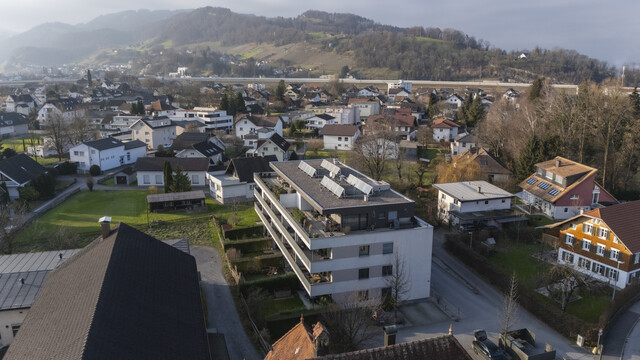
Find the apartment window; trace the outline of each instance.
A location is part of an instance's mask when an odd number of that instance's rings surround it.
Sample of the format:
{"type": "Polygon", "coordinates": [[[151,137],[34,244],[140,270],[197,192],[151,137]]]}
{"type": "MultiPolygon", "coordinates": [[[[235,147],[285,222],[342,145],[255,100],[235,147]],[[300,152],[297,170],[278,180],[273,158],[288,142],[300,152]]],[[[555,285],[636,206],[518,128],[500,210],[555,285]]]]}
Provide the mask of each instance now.
{"type": "Polygon", "coordinates": [[[17,333],[21,326],[21,324],[11,324],[11,327],[14,338],[15,337],[17,333]]]}
{"type": "Polygon", "coordinates": [[[575,244],[575,240],[574,236],[570,234],[566,234],[565,237],[565,243],[569,245],[573,245],[575,244]]]}
{"type": "Polygon", "coordinates": [[[74,151],[74,155],[77,156],[79,155],[79,152],[78,151],[74,151]]]}
{"type": "Polygon", "coordinates": [[[570,200],[579,200],[579,195],[577,194],[572,195],[570,196],[570,200]]]}
{"type": "Polygon", "coordinates": [[[587,251],[589,251],[591,247],[591,242],[587,240],[583,240],[581,245],[581,249],[587,251]]]}
{"type": "Polygon", "coordinates": [[[606,249],[604,245],[600,244],[598,244],[596,250],[596,254],[600,256],[604,256],[605,250],[606,249]]]}
{"type": "Polygon", "coordinates": [[[597,225],[600,225],[601,224],[601,220],[599,219],[592,219],[592,222],[597,225]]]}
{"type": "Polygon", "coordinates": [[[590,270],[591,266],[591,261],[585,258],[581,258],[583,257],[579,258],[578,265],[579,267],[585,269],[590,270]]]}
{"type": "Polygon", "coordinates": [[[601,227],[599,227],[597,231],[597,236],[602,239],[607,240],[608,240],[609,236],[609,230],[605,228],[601,227]]]}
{"type": "Polygon", "coordinates": [[[370,251],[370,246],[368,245],[362,245],[364,246],[359,246],[359,256],[368,256],[370,251]]]}
{"type": "Polygon", "coordinates": [[[594,226],[588,223],[584,223],[586,224],[583,224],[583,228],[582,229],[583,233],[587,234],[594,235],[594,226]]]}
{"type": "Polygon", "coordinates": [[[441,197],[442,199],[446,199],[446,194],[443,193],[441,197]]]}
{"type": "Polygon", "coordinates": [[[384,243],[383,246],[383,254],[389,254],[393,253],[393,243],[384,243]]]}
{"type": "Polygon", "coordinates": [[[199,184],[199,176],[195,174],[193,175],[192,176],[191,183],[194,184],[199,184]]]}
{"type": "Polygon", "coordinates": [[[163,182],[163,175],[155,175],[155,183],[158,184],[162,184],[163,182]]]}
{"type": "Polygon", "coordinates": [[[611,249],[610,259],[611,258],[613,260],[619,261],[620,257],[620,253],[619,250],[613,249],[611,249]]]}
{"type": "Polygon", "coordinates": [[[640,253],[636,253],[635,256],[634,260],[634,264],[636,264],[640,263],[640,253]]]}
{"type": "Polygon", "coordinates": [[[338,137],[338,141],[342,141],[342,137],[338,137]]]}
{"type": "Polygon", "coordinates": [[[381,288],[381,296],[383,299],[392,296],[392,291],[391,287],[381,288]]]}
{"type": "Polygon", "coordinates": [[[489,201],[487,200],[486,199],[485,204],[489,204],[489,201]]]}
{"type": "Polygon", "coordinates": [[[600,264],[596,263],[593,263],[592,272],[601,274],[602,276],[604,273],[604,266],[600,264]]]}
{"type": "Polygon", "coordinates": [[[382,267],[382,276],[391,276],[393,273],[393,266],[391,265],[386,265],[382,267]]]}
{"type": "Polygon", "coordinates": [[[571,253],[564,251],[563,250],[561,258],[564,262],[573,263],[574,259],[574,255],[571,253]]]}
{"type": "Polygon", "coordinates": [[[571,229],[576,230],[577,228],[577,224],[572,223],[571,225],[571,229]]]}
{"type": "Polygon", "coordinates": [[[357,271],[359,271],[358,278],[361,279],[368,279],[369,277],[369,268],[364,268],[357,271]]]}
{"type": "Polygon", "coordinates": [[[143,184],[150,184],[150,175],[143,175],[143,184]]]}

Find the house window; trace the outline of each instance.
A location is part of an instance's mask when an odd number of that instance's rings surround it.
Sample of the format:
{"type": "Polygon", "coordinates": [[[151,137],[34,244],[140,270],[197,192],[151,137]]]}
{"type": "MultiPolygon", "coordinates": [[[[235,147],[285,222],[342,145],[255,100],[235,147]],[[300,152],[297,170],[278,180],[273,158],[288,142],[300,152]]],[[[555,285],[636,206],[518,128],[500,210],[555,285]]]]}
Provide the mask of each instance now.
{"type": "Polygon", "coordinates": [[[145,132],[145,135],[149,135],[149,132],[145,132]]]}
{"type": "Polygon", "coordinates": [[[619,238],[616,236],[613,237],[613,242],[614,244],[618,244],[619,242],[619,238]]]}
{"type": "Polygon", "coordinates": [[[570,196],[570,200],[579,200],[579,195],[577,194],[572,195],[570,196]]]}
{"type": "Polygon", "coordinates": [[[565,213],[568,212],[568,208],[565,207],[564,210],[565,213]]]}
{"type": "Polygon", "coordinates": [[[570,226],[571,226],[571,229],[576,230],[577,228],[577,224],[572,223],[570,226]]]}
{"type": "Polygon", "coordinates": [[[199,184],[199,179],[198,175],[194,174],[195,175],[192,175],[191,183],[194,184],[199,184]]]}
{"type": "Polygon", "coordinates": [[[564,262],[573,263],[574,259],[574,255],[571,253],[564,251],[562,253],[562,259],[564,262]]]}
{"type": "Polygon", "coordinates": [[[565,237],[565,243],[569,245],[574,245],[575,241],[575,240],[574,236],[570,234],[566,234],[565,237]]]}
{"type": "Polygon", "coordinates": [[[584,223],[586,224],[583,224],[583,230],[582,228],[583,233],[587,234],[594,235],[594,226],[588,223],[584,223]]]}
{"type": "Polygon", "coordinates": [[[618,280],[618,270],[612,269],[609,270],[609,275],[608,277],[616,281],[618,280]]]}
{"type": "Polygon", "coordinates": [[[604,256],[605,250],[606,249],[604,245],[600,244],[598,244],[596,250],[596,254],[600,256],[604,256]]]}
{"type": "Polygon", "coordinates": [[[359,246],[359,256],[368,256],[370,251],[370,246],[368,245],[362,245],[364,246],[359,246]]]}
{"type": "Polygon", "coordinates": [[[74,151],[74,155],[77,156],[79,155],[79,152],[78,151],[74,151]]]}
{"type": "Polygon", "coordinates": [[[591,266],[591,261],[585,258],[581,258],[583,257],[579,258],[578,265],[579,267],[585,269],[590,270],[591,266]]]}
{"type": "Polygon", "coordinates": [[[358,278],[361,279],[368,279],[369,277],[369,268],[358,269],[359,273],[358,278]]]}
{"type": "Polygon", "coordinates": [[[602,275],[604,274],[604,266],[600,264],[597,263],[593,263],[592,272],[594,273],[598,273],[602,275]]]}
{"type": "Polygon", "coordinates": [[[11,324],[11,327],[14,338],[15,337],[17,333],[21,326],[21,324],[11,324]]]}
{"type": "Polygon", "coordinates": [[[342,137],[338,137],[338,141],[342,141],[342,137]]]}
{"type": "Polygon", "coordinates": [[[486,199],[485,204],[489,204],[489,201],[487,200],[486,199]]]}
{"type": "Polygon", "coordinates": [[[501,202],[504,203],[507,201],[504,199],[502,199],[501,202]]]}
{"type": "Polygon", "coordinates": [[[593,219],[591,220],[594,224],[599,225],[601,224],[601,220],[599,219],[593,219]]]}
{"type": "Polygon", "coordinates": [[[155,183],[158,184],[162,184],[163,182],[163,175],[155,175],[155,183]]]}
{"type": "Polygon", "coordinates": [[[443,193],[441,198],[444,199],[446,199],[446,194],[443,193]]]}
{"type": "Polygon", "coordinates": [[[608,240],[609,236],[609,230],[605,228],[601,227],[599,227],[597,232],[597,236],[602,239],[607,240],[608,240]]]}
{"type": "Polygon", "coordinates": [[[589,251],[591,247],[591,242],[587,240],[583,240],[581,245],[581,249],[587,251],[589,251]]]}
{"type": "Polygon", "coordinates": [[[383,246],[383,254],[389,254],[393,253],[393,243],[384,243],[383,246]]]}
{"type": "Polygon", "coordinates": [[[131,160],[131,156],[130,152],[127,152],[127,161],[130,161],[131,160]]]}
{"type": "Polygon", "coordinates": [[[150,184],[150,175],[143,175],[143,184],[150,184]]]}
{"type": "Polygon", "coordinates": [[[634,264],[636,264],[640,263],[640,253],[636,253],[635,256],[634,260],[634,264]]]}
{"type": "Polygon", "coordinates": [[[620,259],[620,254],[619,250],[613,249],[611,249],[611,253],[610,257],[612,260],[619,261],[620,259]]]}
{"type": "Polygon", "coordinates": [[[391,265],[386,265],[382,267],[382,276],[391,276],[393,273],[393,266],[391,265]]]}

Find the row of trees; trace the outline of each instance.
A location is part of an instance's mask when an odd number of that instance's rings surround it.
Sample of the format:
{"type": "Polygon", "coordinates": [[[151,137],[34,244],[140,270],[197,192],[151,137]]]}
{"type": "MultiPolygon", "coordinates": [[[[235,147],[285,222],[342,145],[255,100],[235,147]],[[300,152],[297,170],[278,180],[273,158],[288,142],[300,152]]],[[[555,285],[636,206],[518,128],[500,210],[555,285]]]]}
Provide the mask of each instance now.
{"type": "Polygon", "coordinates": [[[230,115],[234,115],[238,113],[244,112],[246,109],[246,105],[243,96],[241,92],[236,93],[231,86],[228,86],[226,90],[222,96],[219,107],[220,110],[225,110],[230,115]]]}

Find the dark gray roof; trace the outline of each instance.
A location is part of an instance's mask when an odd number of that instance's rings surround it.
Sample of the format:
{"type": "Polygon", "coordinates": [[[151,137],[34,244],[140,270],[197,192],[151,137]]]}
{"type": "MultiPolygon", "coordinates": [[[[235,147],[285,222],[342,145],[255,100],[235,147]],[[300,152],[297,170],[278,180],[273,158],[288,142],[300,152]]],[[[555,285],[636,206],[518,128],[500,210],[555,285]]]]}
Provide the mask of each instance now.
{"type": "Polygon", "coordinates": [[[11,126],[21,125],[30,123],[28,117],[22,114],[18,113],[4,112],[0,112],[0,127],[11,126]]]}
{"type": "Polygon", "coordinates": [[[319,114],[315,116],[324,120],[330,120],[335,119],[335,117],[331,115],[324,113],[323,114],[319,114]]]}
{"type": "Polygon", "coordinates": [[[269,139],[281,149],[286,152],[289,149],[291,145],[289,142],[276,133],[274,133],[269,139]]]}
{"type": "Polygon", "coordinates": [[[195,132],[184,132],[176,137],[173,141],[171,146],[171,150],[178,151],[178,150],[191,149],[194,144],[199,143],[205,141],[209,138],[209,135],[205,133],[195,132]]]}
{"type": "Polygon", "coordinates": [[[205,158],[184,158],[146,157],[137,159],[134,169],[137,171],[163,171],[164,163],[168,161],[174,171],[175,171],[179,165],[184,171],[207,171],[209,163],[209,159],[205,158]]]}
{"type": "Polygon", "coordinates": [[[208,141],[204,141],[193,145],[192,147],[203,155],[207,157],[210,157],[224,152],[225,151],[216,145],[208,141]]]}
{"type": "Polygon", "coordinates": [[[26,317],[5,358],[11,359],[210,359],[196,264],[193,257],[125,224],[120,224],[107,238],[95,240],[51,273],[26,317]]]}
{"type": "Polygon", "coordinates": [[[253,174],[257,172],[274,172],[269,165],[270,162],[279,161],[275,155],[269,155],[264,157],[257,157],[237,158],[231,159],[226,172],[228,174],[236,176],[241,182],[254,183],[253,174]]]}
{"type": "Polygon", "coordinates": [[[244,114],[239,116],[235,122],[236,124],[242,120],[247,120],[253,123],[254,125],[262,127],[275,127],[280,117],[274,116],[266,116],[250,115],[244,114]]]}
{"type": "Polygon", "coordinates": [[[83,144],[93,148],[99,151],[101,151],[123,146],[123,142],[115,138],[108,137],[106,138],[84,142],[83,144]]]}
{"type": "Polygon", "coordinates": [[[127,150],[128,150],[136,148],[144,147],[148,146],[143,142],[139,140],[135,140],[133,141],[125,142],[124,145],[124,149],[127,150]]]}
{"type": "Polygon", "coordinates": [[[0,161],[0,173],[20,184],[26,183],[42,173],[46,172],[45,168],[34,160],[25,154],[20,154],[0,161]]]}

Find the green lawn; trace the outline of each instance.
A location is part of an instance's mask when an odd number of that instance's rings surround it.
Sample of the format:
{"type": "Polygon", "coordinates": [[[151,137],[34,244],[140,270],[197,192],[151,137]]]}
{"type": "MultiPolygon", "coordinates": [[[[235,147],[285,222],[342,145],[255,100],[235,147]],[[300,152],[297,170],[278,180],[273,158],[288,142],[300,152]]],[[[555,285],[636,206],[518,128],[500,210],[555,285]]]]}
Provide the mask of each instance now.
{"type": "Polygon", "coordinates": [[[600,315],[606,310],[610,303],[611,299],[610,294],[605,295],[601,294],[599,295],[588,295],[579,300],[569,303],[566,310],[567,312],[576,316],[590,323],[598,323],[600,315]]]}
{"type": "MultiPolygon", "coordinates": [[[[111,216],[113,223],[123,222],[146,231],[147,227],[146,195],[147,191],[83,191],[76,194],[35,221],[17,236],[12,252],[39,251],[48,250],[56,247],[49,240],[51,234],[66,231],[70,234],[77,235],[78,240],[66,245],[73,247],[83,246],[99,234],[100,230],[97,220],[103,216],[111,216]]],[[[151,230],[162,239],[189,237],[196,229],[206,223],[210,215],[210,211],[217,209],[222,205],[214,205],[211,199],[207,199],[208,211],[196,213],[189,213],[182,211],[163,213],[149,213],[149,220],[156,229],[151,230]],[[201,222],[191,223],[198,219],[205,219],[201,222]],[[173,222],[178,226],[172,227],[173,222]]],[[[202,235],[198,235],[199,241],[202,240],[202,235]]]]}
{"type": "Polygon", "coordinates": [[[552,224],[558,222],[543,215],[527,215],[528,220],[529,218],[529,223],[534,227],[542,226],[552,224]]]}
{"type": "Polygon", "coordinates": [[[279,314],[285,312],[302,311],[307,309],[304,304],[297,294],[295,294],[292,297],[283,299],[271,300],[267,306],[266,313],[266,317],[279,314]]]}
{"type": "Polygon", "coordinates": [[[540,250],[540,245],[510,244],[506,251],[497,251],[490,256],[489,260],[509,274],[515,272],[518,279],[522,284],[528,287],[535,287],[540,274],[544,273],[549,269],[550,265],[542,262],[532,257],[532,252],[540,250]]]}
{"type": "Polygon", "coordinates": [[[103,185],[108,186],[114,186],[115,184],[114,177],[110,177],[104,181],[103,185]]]}
{"type": "MultiPolygon", "coordinates": [[[[31,146],[31,135],[24,135],[24,136],[2,140],[0,143],[4,148],[11,148],[18,152],[25,152],[26,150],[23,144],[23,138],[25,146],[31,146]]],[[[35,141],[41,137],[38,135],[33,135],[33,141],[35,145],[39,144],[35,141]]]]}
{"type": "Polygon", "coordinates": [[[422,158],[426,158],[430,160],[434,159],[440,155],[440,149],[436,148],[428,148],[424,149],[424,148],[419,150],[418,157],[422,158]]]}
{"type": "Polygon", "coordinates": [[[261,221],[254,209],[254,206],[252,205],[243,204],[235,205],[235,210],[233,205],[222,205],[215,203],[210,207],[213,212],[213,214],[220,223],[228,222],[229,216],[234,213],[237,213],[239,222],[233,226],[236,228],[247,227],[256,225],[256,222],[261,221]]]}

